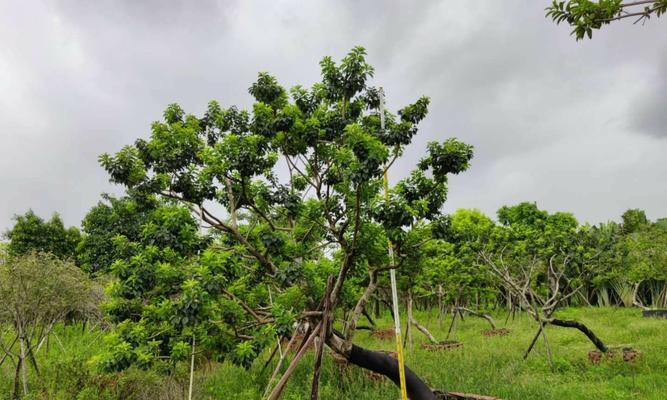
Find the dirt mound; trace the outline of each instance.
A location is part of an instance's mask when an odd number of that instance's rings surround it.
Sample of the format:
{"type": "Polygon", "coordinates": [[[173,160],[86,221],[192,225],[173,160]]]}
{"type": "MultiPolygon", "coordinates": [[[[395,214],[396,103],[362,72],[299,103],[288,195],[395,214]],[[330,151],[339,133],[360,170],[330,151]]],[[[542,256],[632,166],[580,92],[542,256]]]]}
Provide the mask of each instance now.
{"type": "Polygon", "coordinates": [[[631,348],[624,348],[620,349],[609,350],[606,354],[596,350],[588,352],[588,359],[594,364],[599,364],[604,360],[608,360],[620,358],[626,362],[632,362],[641,356],[641,352],[638,351],[631,348]]]}
{"type": "Polygon", "coordinates": [[[436,398],[439,400],[501,400],[501,399],[494,397],[475,394],[455,392],[447,392],[435,391],[436,398]]]}
{"type": "Polygon", "coordinates": [[[432,351],[443,350],[447,350],[459,348],[463,348],[463,343],[456,341],[442,341],[437,344],[426,343],[422,343],[421,348],[432,351]]]}
{"type": "Polygon", "coordinates": [[[483,336],[489,337],[494,336],[505,336],[509,334],[510,330],[506,328],[500,328],[498,329],[490,329],[484,330],[481,332],[483,336]]]}
{"type": "Polygon", "coordinates": [[[392,328],[388,328],[386,329],[382,329],[374,330],[371,334],[371,336],[382,340],[387,340],[394,339],[395,337],[395,333],[393,329],[392,328]]]}

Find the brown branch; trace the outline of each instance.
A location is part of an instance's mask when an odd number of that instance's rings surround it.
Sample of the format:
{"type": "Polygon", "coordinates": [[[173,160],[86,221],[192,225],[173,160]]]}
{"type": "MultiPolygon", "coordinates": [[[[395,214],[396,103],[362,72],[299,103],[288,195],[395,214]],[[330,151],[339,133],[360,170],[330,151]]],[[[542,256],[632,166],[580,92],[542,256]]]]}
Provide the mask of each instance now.
{"type": "Polygon", "coordinates": [[[344,332],[344,336],[351,342],[356,329],[358,321],[371,295],[373,294],[377,287],[377,280],[378,270],[373,270],[369,272],[369,282],[364,292],[357,302],[348,319],[344,332]]]}
{"type": "Polygon", "coordinates": [[[236,296],[227,290],[223,288],[222,290],[224,294],[231,298],[233,300],[238,302],[244,310],[250,314],[256,321],[260,323],[264,323],[265,322],[264,318],[260,317],[257,313],[250,308],[246,303],[241,300],[236,296]]]}
{"type": "Polygon", "coordinates": [[[468,313],[475,316],[486,319],[494,330],[497,328],[495,321],[491,316],[485,313],[474,311],[464,307],[456,307],[458,310],[467,312],[468,313]]]}
{"type": "Polygon", "coordinates": [[[273,390],[269,395],[267,400],[277,400],[280,396],[293,372],[300,361],[317,335],[322,323],[321,321],[310,334],[303,342],[300,349],[293,359],[285,372],[273,390]]]}
{"type": "Polygon", "coordinates": [[[324,303],[323,310],[323,317],[320,325],[319,338],[319,342],[317,347],[313,378],[311,390],[311,400],[317,400],[319,396],[319,384],[320,370],[323,351],[330,322],[330,314],[331,310],[330,294],[333,284],[333,276],[329,275],[325,292],[323,299],[324,303]]]}
{"type": "MultiPolygon", "coordinates": [[[[331,295],[332,308],[337,305],[338,297],[349,270],[354,262],[354,258],[356,254],[360,225],[360,220],[361,208],[360,203],[362,184],[357,185],[355,207],[355,215],[354,230],[351,249],[344,249],[346,250],[342,266],[331,295]]],[[[342,237],[344,229],[341,232],[341,236],[338,240],[342,239],[345,244],[345,242],[342,237]]]]}

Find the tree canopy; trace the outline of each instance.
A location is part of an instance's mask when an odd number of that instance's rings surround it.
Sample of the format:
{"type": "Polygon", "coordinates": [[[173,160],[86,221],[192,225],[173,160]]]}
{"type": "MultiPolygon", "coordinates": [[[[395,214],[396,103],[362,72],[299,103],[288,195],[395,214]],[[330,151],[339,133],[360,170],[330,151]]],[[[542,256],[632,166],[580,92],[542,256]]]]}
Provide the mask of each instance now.
{"type": "Polygon", "coordinates": [[[31,209],[23,215],[14,216],[15,224],[5,235],[9,241],[8,250],[10,254],[15,256],[28,254],[32,252],[44,252],[49,253],[61,258],[70,258],[74,259],[76,254],[76,248],[81,238],[79,230],[75,227],[65,228],[63,221],[57,213],[55,214],[47,221],[38,216],[31,209]]]}
{"type": "MultiPolygon", "coordinates": [[[[224,109],[214,100],[201,118],[188,114],[175,103],[166,108],[163,121],[153,123],[149,139],[139,139],[114,155],[104,154],[99,159],[113,181],[126,186],[129,194],[142,198],[156,196],[180,205],[164,209],[170,216],[143,226],[139,246],[126,240],[128,258],[114,263],[111,269],[120,280],[113,291],[113,305],[121,330],[110,365],[123,366],[128,361],[153,362],[156,355],[178,358],[184,354],[187,336],[202,338],[198,342],[243,365],[253,359],[271,336],[286,334],[311,311],[320,312],[328,274],[335,277],[328,298],[332,308],[355,304],[347,281],[393,267],[385,256],[377,257],[382,242],[367,239],[382,238],[392,240],[399,266],[409,257],[417,232],[427,224],[447,224],[440,210],[446,199],[448,175],[465,172],[472,157],[472,147],[455,139],[429,143],[416,168],[390,189],[388,198],[382,193],[384,174],[403,153],[418,131],[418,124],[426,117],[429,98],[422,97],[394,113],[382,109],[382,90],[367,84],[374,73],[363,48],[355,47],[337,64],[330,56],[321,60],[322,81],[307,89],[298,85],[287,92],[272,75],[261,73],[248,91],[256,99],[251,112],[232,106],[224,109]],[[191,213],[215,238],[207,250],[196,253],[197,225],[187,221],[191,213]],[[172,227],[178,228],[176,242],[153,240],[172,227]],[[150,293],[154,300],[146,306],[141,293],[150,293]],[[152,324],[154,333],[133,324],[152,324]],[[174,213],[182,223],[174,225],[174,213]],[[215,343],[206,343],[205,338],[215,338],[215,343]]],[[[344,356],[354,359],[350,331],[342,337],[329,331],[323,339],[344,356]]],[[[313,324],[326,323],[314,317],[313,324]]]]}

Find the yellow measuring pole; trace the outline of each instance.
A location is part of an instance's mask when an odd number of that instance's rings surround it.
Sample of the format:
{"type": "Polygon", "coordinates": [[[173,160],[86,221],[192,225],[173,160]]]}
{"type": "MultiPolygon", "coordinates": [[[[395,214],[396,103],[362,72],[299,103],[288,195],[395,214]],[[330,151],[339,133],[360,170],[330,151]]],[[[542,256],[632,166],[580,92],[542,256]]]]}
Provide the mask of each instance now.
{"type": "MultiPolygon", "coordinates": [[[[406,380],[405,375],[404,358],[401,334],[401,327],[400,323],[398,301],[396,277],[394,266],[395,266],[393,245],[390,239],[388,239],[388,251],[390,262],[390,276],[392,296],[392,302],[394,318],[396,344],[398,360],[401,396],[401,400],[407,400],[406,380]]],[[[381,130],[384,130],[385,126],[384,105],[384,93],[382,89],[380,91],[380,116],[381,130]]],[[[384,173],[384,191],[386,202],[389,203],[388,172],[388,167],[384,173]]]]}

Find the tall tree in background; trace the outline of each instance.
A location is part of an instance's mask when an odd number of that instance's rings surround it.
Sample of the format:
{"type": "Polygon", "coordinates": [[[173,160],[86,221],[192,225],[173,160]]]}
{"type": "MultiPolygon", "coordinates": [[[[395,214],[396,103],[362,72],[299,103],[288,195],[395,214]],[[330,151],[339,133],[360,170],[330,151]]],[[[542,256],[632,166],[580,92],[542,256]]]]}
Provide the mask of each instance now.
{"type": "Polygon", "coordinates": [[[645,0],[641,1],[623,0],[601,0],[597,1],[585,0],[573,0],[565,1],[553,0],[552,5],[546,8],[546,15],[558,24],[565,22],[573,28],[572,33],[578,40],[584,39],[587,35],[590,40],[594,29],[599,29],[603,26],[619,20],[629,18],[633,19],[635,24],[639,22],[644,22],[653,16],[659,17],[667,11],[667,0],[645,0]]]}

